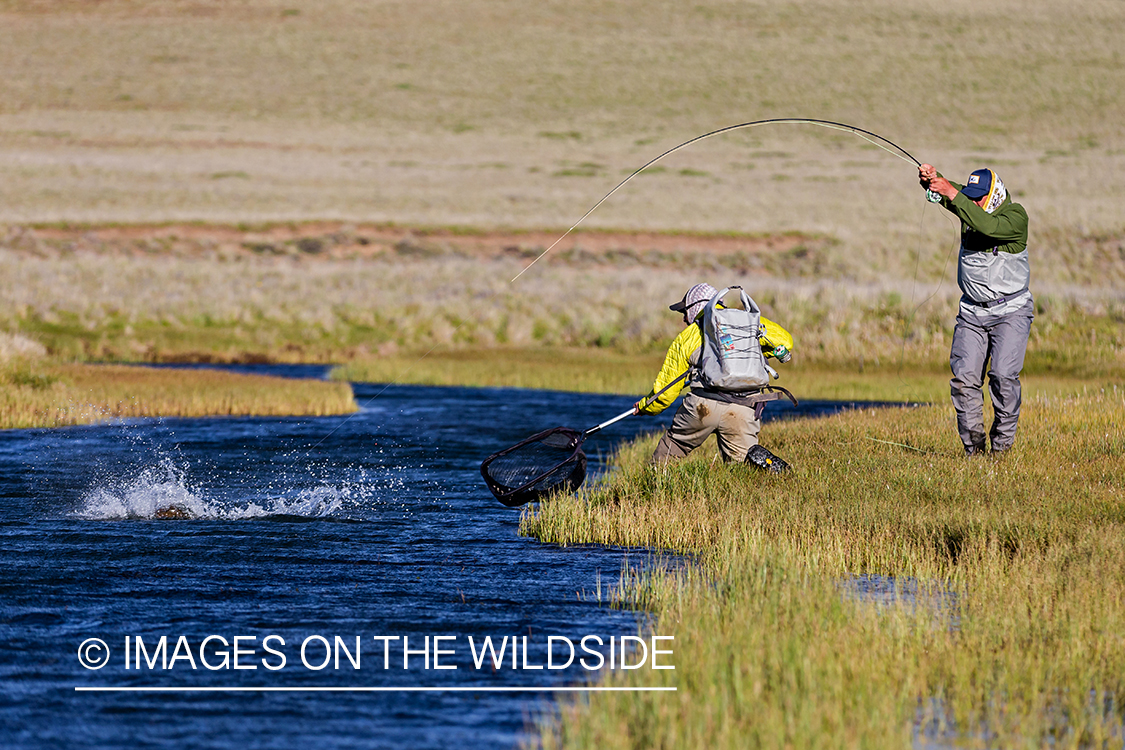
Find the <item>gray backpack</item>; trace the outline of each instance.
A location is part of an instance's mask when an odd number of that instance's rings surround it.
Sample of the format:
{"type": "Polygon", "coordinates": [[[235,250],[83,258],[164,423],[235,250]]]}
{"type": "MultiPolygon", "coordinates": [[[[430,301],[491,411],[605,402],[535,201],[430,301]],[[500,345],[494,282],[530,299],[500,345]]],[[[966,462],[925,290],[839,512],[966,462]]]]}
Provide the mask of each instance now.
{"type": "Polygon", "coordinates": [[[736,393],[757,390],[769,384],[769,376],[759,341],[761,332],[759,308],[740,286],[733,286],[722,289],[705,306],[702,325],[703,341],[700,356],[700,382],[705,389],[736,393]],[[731,289],[739,289],[743,309],[718,307],[724,296],[731,289]]]}

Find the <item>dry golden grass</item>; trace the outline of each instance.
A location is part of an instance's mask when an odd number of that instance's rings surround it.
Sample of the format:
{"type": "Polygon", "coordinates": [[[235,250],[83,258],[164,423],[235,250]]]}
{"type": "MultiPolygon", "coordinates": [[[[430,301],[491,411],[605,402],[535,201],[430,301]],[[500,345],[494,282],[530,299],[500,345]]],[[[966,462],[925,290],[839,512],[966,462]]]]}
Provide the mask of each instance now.
{"type": "MultiPolygon", "coordinates": [[[[986,162],[998,168],[1033,216],[1033,232],[1120,232],[1125,147],[1120,46],[1125,16],[1113,0],[978,3],[870,2],[695,3],[657,2],[530,4],[506,0],[413,3],[129,0],[58,3],[7,1],[0,9],[0,169],[0,222],[337,219],[438,225],[566,227],[629,171],[676,143],[717,127],[759,118],[805,116],[849,122],[884,134],[954,175],[986,162]]],[[[622,192],[590,218],[591,225],[648,229],[818,232],[836,237],[871,268],[908,277],[923,207],[912,167],[850,135],[796,126],[776,126],[718,137],[676,155],[622,192]]],[[[924,253],[939,254],[946,225],[926,219],[924,253]]]]}
{"type": "Polygon", "coordinates": [[[349,386],[343,383],[289,379],[206,370],[155,369],[114,365],[51,364],[39,361],[12,360],[0,363],[0,429],[61,426],[92,423],[114,418],[224,416],[318,416],[349,413],[357,408],[349,386]]]}

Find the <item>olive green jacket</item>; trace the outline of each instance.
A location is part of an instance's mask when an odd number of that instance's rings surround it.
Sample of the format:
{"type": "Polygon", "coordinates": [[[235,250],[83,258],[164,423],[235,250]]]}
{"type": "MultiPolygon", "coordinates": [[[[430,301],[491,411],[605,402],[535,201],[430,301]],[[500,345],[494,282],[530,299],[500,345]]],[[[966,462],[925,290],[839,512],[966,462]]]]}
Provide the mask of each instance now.
{"type": "Polygon", "coordinates": [[[1008,313],[1010,307],[1020,307],[1031,295],[1025,293],[1030,283],[1030,266],[1027,248],[1028,238],[1028,216],[1023,207],[1006,196],[1003,203],[990,213],[976,204],[960,191],[962,185],[949,181],[958,191],[954,199],[942,198],[941,204],[961,220],[961,243],[958,266],[958,284],[966,301],[979,305],[1011,297],[1002,307],[990,308],[994,313],[1008,313]]]}

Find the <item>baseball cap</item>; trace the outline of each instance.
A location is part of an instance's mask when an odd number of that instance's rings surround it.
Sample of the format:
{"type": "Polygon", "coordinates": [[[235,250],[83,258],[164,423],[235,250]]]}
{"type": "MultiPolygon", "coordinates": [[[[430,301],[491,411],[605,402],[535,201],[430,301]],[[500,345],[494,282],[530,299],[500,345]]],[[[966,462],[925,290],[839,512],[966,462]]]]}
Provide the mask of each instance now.
{"type": "Polygon", "coordinates": [[[973,171],[961,191],[964,195],[973,200],[978,200],[989,193],[992,187],[993,181],[993,172],[986,168],[973,171]]]}

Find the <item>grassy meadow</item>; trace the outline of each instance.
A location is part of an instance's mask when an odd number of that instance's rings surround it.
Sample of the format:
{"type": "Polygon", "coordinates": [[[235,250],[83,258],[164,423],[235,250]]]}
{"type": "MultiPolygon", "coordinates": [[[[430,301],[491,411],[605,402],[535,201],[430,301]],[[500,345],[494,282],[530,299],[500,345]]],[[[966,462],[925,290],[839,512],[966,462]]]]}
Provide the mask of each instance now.
{"type": "Polygon", "coordinates": [[[647,462],[656,438],[622,448],[616,472],[578,497],[558,497],[524,513],[520,531],[549,543],[640,546],[690,555],[689,566],[643,565],[623,574],[617,595],[622,604],[651,611],[651,632],[675,637],[675,671],[617,674],[610,685],[677,685],[678,694],[603,695],[567,704],[543,726],[543,747],[888,747],[918,746],[1115,747],[1124,739],[1125,643],[1125,388],[1025,400],[1016,449],[1002,459],[966,460],[949,449],[951,418],[946,406],[854,411],[828,419],[767,424],[762,441],[794,467],[787,475],[766,475],[744,465],[722,466],[711,443],[680,464],[654,469],[647,462]],[[879,597],[859,594],[875,579],[885,585],[879,597]]]}
{"type": "Polygon", "coordinates": [[[651,440],[623,448],[613,476],[579,496],[551,500],[523,516],[521,531],[549,543],[627,544],[691,554],[688,566],[624,572],[618,602],[648,610],[654,632],[676,635],[677,671],[643,676],[675,682],[676,695],[608,695],[564,705],[541,725],[544,747],[900,747],[909,744],[1086,747],[1121,744],[1125,665],[1125,476],[1125,212],[1125,10],[1118,0],[763,2],[407,0],[0,0],[0,425],[41,426],[114,416],[207,413],[317,414],[355,409],[346,385],[121,367],[126,362],[333,362],[337,379],[645,393],[680,320],[665,308],[694,283],[741,284],[797,341],[780,382],[801,398],[870,399],[924,404],[765,427],[763,442],[795,466],[784,478],[716,464],[713,446],[662,471],[646,467],[651,440]],[[804,125],[765,125],[712,137],[671,155],[627,184],[545,257],[531,264],[604,195],[642,164],[690,138],[733,124],[783,116],[840,121],[877,132],[954,178],[990,165],[1029,212],[1036,315],[1027,357],[1021,437],[1005,460],[962,461],[948,404],[948,350],[956,308],[957,223],[923,199],[914,164],[850,134],[804,125]],[[876,606],[855,593],[874,579],[899,589],[876,606]]]}
{"type": "MultiPolygon", "coordinates": [[[[802,397],[923,401],[944,400],[948,349],[957,300],[956,285],[948,279],[852,280],[761,269],[818,244],[812,239],[693,235],[639,239],[627,234],[582,235],[513,283],[539,245],[511,252],[510,240],[464,234],[485,249],[424,238],[377,242],[378,232],[358,227],[343,232],[345,239],[317,255],[286,248],[333,232],[282,241],[227,228],[209,238],[166,239],[164,250],[154,237],[100,242],[91,231],[78,239],[41,237],[33,250],[24,245],[0,257],[0,324],[62,361],[163,362],[340,362],[336,377],[363,381],[516,386],[641,394],[648,390],[668,343],[682,325],[665,307],[699,278],[743,282],[768,316],[793,332],[797,343],[793,362],[781,368],[783,383],[802,397]],[[707,253],[711,241],[723,251],[707,253]]],[[[1121,381],[1125,366],[1125,303],[1115,291],[1095,286],[1095,271],[1087,271],[1083,287],[1036,286],[1037,311],[1025,374],[1029,378],[1099,385],[1121,381]]]]}
{"type": "Polygon", "coordinates": [[[1120,364],[1125,190],[1116,176],[1125,168],[1125,71],[1119,51],[1125,16],[1112,0],[932,4],[883,0],[848,8],[825,2],[524,4],[508,0],[402,2],[219,0],[0,0],[0,285],[0,330],[31,337],[64,361],[356,361],[348,376],[388,379],[386,357],[471,348],[596,348],[649,357],[677,330],[662,308],[696,280],[746,284],[769,313],[796,333],[802,363],[866,371],[892,360],[935,369],[944,357],[953,311],[956,226],[943,211],[923,202],[913,165],[851,134],[803,125],[768,125],[720,135],[673,154],[617,192],[573,235],[517,280],[514,276],[626,175],[667,148],[721,126],[774,117],[810,117],[846,122],[878,132],[954,176],[986,163],[996,168],[1031,215],[1034,286],[1039,302],[1035,366],[1081,369],[1091,352],[1096,373],[1120,364]]]}

